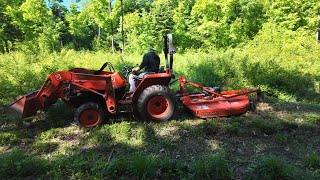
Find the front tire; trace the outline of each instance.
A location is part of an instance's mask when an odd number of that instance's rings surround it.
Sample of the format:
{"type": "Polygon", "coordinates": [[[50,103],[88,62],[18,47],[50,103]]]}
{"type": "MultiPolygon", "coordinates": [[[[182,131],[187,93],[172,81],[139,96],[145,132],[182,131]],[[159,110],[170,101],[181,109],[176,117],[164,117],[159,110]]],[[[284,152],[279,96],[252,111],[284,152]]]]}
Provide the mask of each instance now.
{"type": "Polygon", "coordinates": [[[74,119],[80,127],[90,128],[95,127],[99,125],[103,122],[105,118],[105,114],[102,109],[98,104],[92,102],[88,102],[83,104],[78,107],[75,113],[74,119]]]}
{"type": "Polygon", "coordinates": [[[138,100],[137,104],[137,108],[136,108],[139,114],[142,119],[147,121],[151,120],[156,121],[164,121],[168,120],[172,118],[174,114],[176,104],[175,102],[172,94],[167,86],[158,85],[154,85],[145,89],[141,94],[138,100]]]}

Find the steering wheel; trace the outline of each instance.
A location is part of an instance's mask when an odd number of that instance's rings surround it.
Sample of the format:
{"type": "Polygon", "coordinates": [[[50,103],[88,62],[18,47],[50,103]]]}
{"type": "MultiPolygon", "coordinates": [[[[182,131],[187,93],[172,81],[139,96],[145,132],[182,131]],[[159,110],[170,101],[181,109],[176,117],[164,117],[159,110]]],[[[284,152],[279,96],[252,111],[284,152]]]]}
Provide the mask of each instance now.
{"type": "Polygon", "coordinates": [[[99,74],[101,72],[108,66],[109,66],[109,71],[111,72],[115,72],[113,65],[109,62],[105,62],[99,70],[95,71],[95,74],[99,74]]]}
{"type": "Polygon", "coordinates": [[[134,67],[130,66],[127,66],[125,65],[123,66],[124,72],[122,73],[121,74],[124,79],[127,79],[128,75],[132,72],[132,68],[134,67]]]}

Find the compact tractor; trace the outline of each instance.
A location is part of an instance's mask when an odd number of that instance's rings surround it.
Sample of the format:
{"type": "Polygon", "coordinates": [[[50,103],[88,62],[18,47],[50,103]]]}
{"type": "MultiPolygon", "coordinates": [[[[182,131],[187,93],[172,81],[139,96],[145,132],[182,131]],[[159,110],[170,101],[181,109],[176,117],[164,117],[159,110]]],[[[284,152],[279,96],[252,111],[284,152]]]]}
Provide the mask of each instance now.
{"type": "Polygon", "coordinates": [[[161,121],[168,120],[173,117],[178,102],[185,106],[198,117],[202,118],[206,118],[228,116],[241,114],[245,112],[249,109],[250,105],[248,94],[253,93],[260,94],[260,89],[221,91],[220,88],[205,87],[187,80],[183,76],[174,81],[180,81],[180,90],[174,94],[169,87],[175,77],[173,73],[173,55],[175,52],[172,39],[172,34],[168,34],[164,39],[164,51],[166,64],[166,68],[162,68],[158,73],[152,73],[148,74],[142,79],[136,80],[137,88],[133,93],[126,92],[127,86],[127,77],[131,72],[131,68],[126,67],[123,73],[114,70],[113,65],[109,62],[104,63],[102,67],[98,70],[92,70],[81,68],[76,68],[65,71],[56,72],[50,75],[40,89],[25,95],[21,96],[9,105],[10,109],[18,112],[21,118],[26,118],[35,115],[37,111],[46,109],[60,99],[68,106],[76,108],[74,119],[80,126],[88,128],[97,126],[110,116],[129,111],[136,115],[141,119],[146,120],[161,121]],[[200,92],[192,93],[187,92],[186,85],[190,85],[200,89],[200,92]],[[108,71],[104,70],[108,66],[108,71]]]}

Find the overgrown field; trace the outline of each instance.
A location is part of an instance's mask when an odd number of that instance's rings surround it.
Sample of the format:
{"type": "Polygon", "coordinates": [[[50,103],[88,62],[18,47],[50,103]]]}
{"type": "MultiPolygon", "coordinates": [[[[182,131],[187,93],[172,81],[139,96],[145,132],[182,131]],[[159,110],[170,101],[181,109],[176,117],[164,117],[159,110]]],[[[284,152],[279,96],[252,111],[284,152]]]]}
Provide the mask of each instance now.
{"type": "MultiPolygon", "coordinates": [[[[106,61],[112,62],[119,71],[123,65],[136,65],[141,59],[141,55],[124,55],[101,52],[92,52],[63,50],[59,53],[44,53],[34,54],[22,52],[14,52],[0,56],[0,177],[5,179],[16,178],[43,178],[47,176],[58,178],[84,179],[88,178],[105,179],[216,179],[320,179],[320,99],[319,95],[320,69],[319,60],[320,46],[307,36],[288,35],[278,30],[270,33],[269,40],[258,36],[254,41],[240,48],[225,51],[211,50],[198,52],[193,50],[183,54],[176,54],[174,68],[177,77],[182,75],[195,82],[208,86],[222,85],[224,89],[230,89],[248,87],[261,87],[265,92],[265,102],[258,104],[256,111],[234,117],[209,119],[203,120],[195,118],[181,107],[178,114],[173,121],[158,123],[141,122],[130,116],[120,116],[110,117],[109,122],[95,129],[80,129],[73,123],[73,111],[67,109],[59,102],[48,110],[23,121],[12,120],[5,107],[10,101],[19,95],[38,89],[50,73],[75,67],[80,67],[97,69],[106,61]]],[[[176,83],[172,88],[178,88],[176,83]]],[[[163,56],[160,57],[164,65],[163,56]]]]}

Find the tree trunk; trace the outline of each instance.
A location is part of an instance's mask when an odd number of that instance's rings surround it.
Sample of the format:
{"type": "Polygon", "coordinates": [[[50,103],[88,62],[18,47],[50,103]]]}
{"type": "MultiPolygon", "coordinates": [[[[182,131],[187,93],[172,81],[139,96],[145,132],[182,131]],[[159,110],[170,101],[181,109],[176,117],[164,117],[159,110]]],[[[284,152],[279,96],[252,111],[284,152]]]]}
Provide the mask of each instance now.
{"type": "MultiPolygon", "coordinates": [[[[112,51],[114,54],[114,37],[113,26],[113,22],[111,19],[111,32],[112,40],[111,38],[112,51]]],[[[111,4],[112,0],[110,0],[109,5],[109,14],[112,19],[112,9],[111,4]]]]}
{"type": "Polygon", "coordinates": [[[8,44],[8,41],[6,40],[4,41],[5,45],[5,50],[8,54],[10,52],[8,44]]]}
{"type": "Polygon", "coordinates": [[[122,19],[121,26],[122,42],[122,53],[124,53],[124,32],[123,27],[124,23],[124,19],[123,4],[123,0],[121,0],[121,11],[122,17],[121,15],[122,19]]]}
{"type": "Polygon", "coordinates": [[[5,50],[3,44],[4,44],[3,41],[0,45],[0,49],[3,54],[5,53],[5,50]]]}

